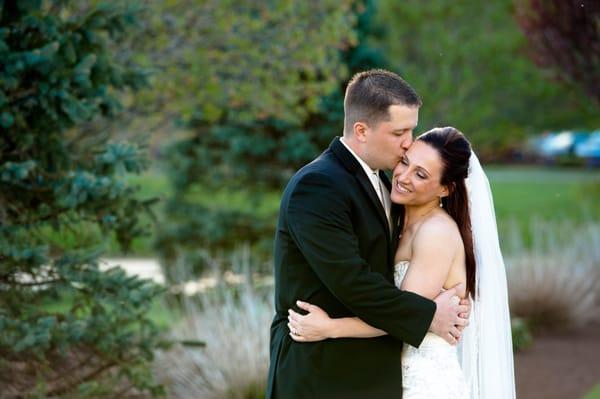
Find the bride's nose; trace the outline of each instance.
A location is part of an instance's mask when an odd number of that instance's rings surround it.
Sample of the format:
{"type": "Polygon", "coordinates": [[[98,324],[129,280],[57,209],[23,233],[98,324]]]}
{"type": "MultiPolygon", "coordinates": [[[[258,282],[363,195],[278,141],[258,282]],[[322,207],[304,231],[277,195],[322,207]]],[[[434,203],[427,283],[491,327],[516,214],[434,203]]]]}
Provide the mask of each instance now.
{"type": "Polygon", "coordinates": [[[408,173],[408,169],[410,169],[401,163],[395,168],[394,172],[394,176],[396,180],[402,182],[406,182],[409,174],[408,173]]]}
{"type": "Polygon", "coordinates": [[[398,179],[401,183],[408,183],[409,173],[408,167],[399,174],[398,179]]]}

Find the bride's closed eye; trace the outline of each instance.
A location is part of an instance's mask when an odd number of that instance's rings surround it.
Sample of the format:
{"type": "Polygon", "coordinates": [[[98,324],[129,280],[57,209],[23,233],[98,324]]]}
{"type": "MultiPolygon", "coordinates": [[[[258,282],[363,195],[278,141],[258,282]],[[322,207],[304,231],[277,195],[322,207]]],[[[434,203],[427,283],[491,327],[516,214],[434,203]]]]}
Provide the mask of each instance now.
{"type": "MultiPolygon", "coordinates": [[[[423,180],[427,179],[427,177],[423,171],[417,170],[415,173],[415,175],[419,178],[423,180]]],[[[408,163],[408,159],[405,155],[400,162],[403,165],[408,166],[409,162],[408,163]]]]}

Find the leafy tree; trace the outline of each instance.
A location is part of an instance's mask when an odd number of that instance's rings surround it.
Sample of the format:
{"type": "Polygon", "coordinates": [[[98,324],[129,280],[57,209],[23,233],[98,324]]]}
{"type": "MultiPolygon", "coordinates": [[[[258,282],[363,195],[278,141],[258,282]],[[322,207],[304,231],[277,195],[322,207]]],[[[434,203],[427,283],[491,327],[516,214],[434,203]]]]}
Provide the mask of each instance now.
{"type": "Polygon", "coordinates": [[[571,84],[578,85],[600,106],[600,3],[596,1],[576,0],[544,0],[517,0],[516,5],[516,18],[521,28],[528,39],[530,54],[535,63],[542,68],[550,70],[557,78],[571,84]]]}
{"type": "Polygon", "coordinates": [[[132,143],[110,141],[109,135],[89,128],[99,117],[115,117],[120,108],[117,93],[141,88],[145,83],[145,73],[121,53],[114,53],[115,46],[135,25],[138,9],[113,4],[94,7],[59,1],[0,1],[0,205],[0,392],[2,397],[113,397],[131,392],[161,393],[161,389],[153,384],[149,369],[153,349],[160,345],[158,331],[147,315],[148,308],[160,290],[155,285],[135,277],[129,277],[119,268],[102,271],[99,264],[106,237],[114,234],[125,249],[144,230],[138,215],[149,204],[136,198],[136,191],[121,178],[125,172],[139,173],[147,164],[143,149],[132,143]]]}
{"type": "MultiPolygon", "coordinates": [[[[159,33],[155,41],[164,47],[153,50],[161,54],[170,54],[158,68],[167,72],[158,77],[156,83],[165,98],[177,98],[173,101],[162,100],[168,112],[175,112],[191,133],[175,142],[165,155],[174,189],[173,198],[166,204],[166,219],[170,223],[161,228],[158,246],[164,258],[172,265],[177,258],[200,273],[209,262],[221,263],[218,251],[229,251],[247,242],[269,253],[276,210],[267,204],[268,192],[280,187],[293,171],[312,157],[341,129],[341,124],[330,130],[308,129],[307,125],[329,120],[329,115],[316,115],[325,106],[323,97],[338,89],[339,82],[348,77],[348,69],[338,55],[356,41],[354,30],[356,5],[352,0],[338,1],[208,1],[195,8],[183,0],[161,8],[159,33]],[[210,198],[202,202],[201,193],[210,193],[210,198]]],[[[166,272],[173,281],[177,279],[171,266],[166,272]]]]}
{"type": "Polygon", "coordinates": [[[377,21],[386,28],[384,39],[377,44],[390,60],[393,69],[409,81],[422,96],[424,103],[420,113],[419,129],[425,130],[434,126],[453,125],[460,129],[470,138],[481,155],[488,159],[502,158],[510,151],[518,148],[526,135],[546,130],[582,128],[595,128],[600,122],[596,107],[588,101],[576,90],[548,81],[544,73],[539,71],[524,54],[526,42],[513,17],[513,4],[511,0],[498,0],[483,2],[433,0],[426,2],[415,0],[402,1],[380,0],[377,21]]]}

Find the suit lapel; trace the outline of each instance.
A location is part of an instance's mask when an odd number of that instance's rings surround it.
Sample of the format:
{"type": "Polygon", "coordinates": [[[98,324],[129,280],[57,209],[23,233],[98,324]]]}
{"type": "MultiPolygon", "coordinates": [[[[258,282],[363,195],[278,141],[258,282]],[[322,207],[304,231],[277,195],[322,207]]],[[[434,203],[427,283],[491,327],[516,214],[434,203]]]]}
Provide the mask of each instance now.
{"type": "Polygon", "coordinates": [[[392,233],[391,242],[391,262],[393,267],[396,251],[399,245],[400,237],[401,230],[403,226],[404,213],[404,209],[402,205],[392,203],[392,219],[394,226],[392,233]]]}
{"type": "Polygon", "coordinates": [[[382,204],[377,194],[374,189],[372,184],[362,168],[355,174],[355,176],[360,185],[366,193],[369,198],[371,203],[375,208],[381,223],[382,223],[386,230],[388,234],[385,235],[389,237],[390,230],[386,215],[382,204]]]}
{"type": "MultiPolygon", "coordinates": [[[[391,202],[391,221],[392,225],[391,232],[391,241],[389,257],[390,257],[390,270],[393,271],[394,262],[395,256],[396,251],[399,245],[399,237],[401,230],[402,226],[402,222],[404,215],[404,210],[403,206],[395,203],[391,202]]],[[[380,171],[380,177],[382,181],[387,188],[391,196],[392,188],[391,183],[389,179],[386,174],[380,171]]]]}
{"type": "Polygon", "coordinates": [[[379,173],[379,177],[386,188],[389,194],[388,198],[390,203],[390,218],[385,220],[389,221],[388,222],[388,229],[390,232],[390,234],[393,234],[396,222],[396,220],[394,217],[394,205],[391,201],[391,194],[392,190],[391,183],[386,173],[380,170],[379,173]]]}
{"type": "MultiPolygon", "coordinates": [[[[353,173],[359,184],[369,199],[369,201],[376,211],[379,220],[383,225],[387,232],[386,237],[388,237],[388,243],[390,242],[389,225],[383,206],[374,188],[364,170],[356,159],[340,141],[337,136],[331,143],[329,148],[336,156],[349,172],[353,173]]],[[[386,176],[386,181],[383,183],[388,185],[388,190],[391,185],[386,176]]]]}

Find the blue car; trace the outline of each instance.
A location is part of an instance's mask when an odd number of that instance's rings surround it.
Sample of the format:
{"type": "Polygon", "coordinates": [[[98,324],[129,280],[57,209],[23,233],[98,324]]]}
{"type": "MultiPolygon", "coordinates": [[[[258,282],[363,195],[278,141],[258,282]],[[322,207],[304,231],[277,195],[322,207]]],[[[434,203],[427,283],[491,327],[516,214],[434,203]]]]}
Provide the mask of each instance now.
{"type": "Polygon", "coordinates": [[[576,145],[574,151],[576,156],[581,158],[586,159],[587,163],[590,164],[596,165],[600,164],[600,130],[592,132],[586,140],[576,145]]]}
{"type": "Polygon", "coordinates": [[[586,141],[590,135],[580,132],[565,131],[560,133],[552,133],[539,139],[535,144],[536,149],[539,154],[546,158],[554,158],[564,156],[573,155],[575,151],[575,147],[586,141]]]}

